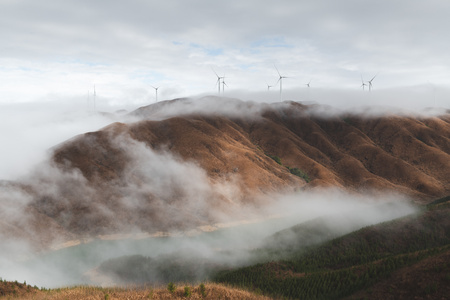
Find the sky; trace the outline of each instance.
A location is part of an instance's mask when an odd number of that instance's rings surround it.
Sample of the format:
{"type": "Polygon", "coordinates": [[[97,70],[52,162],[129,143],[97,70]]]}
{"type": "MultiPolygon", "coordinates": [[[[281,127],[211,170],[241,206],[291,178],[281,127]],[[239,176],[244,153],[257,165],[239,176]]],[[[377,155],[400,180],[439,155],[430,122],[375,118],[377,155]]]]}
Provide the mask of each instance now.
{"type": "Polygon", "coordinates": [[[240,0],[218,1],[196,0],[169,0],[165,1],[141,0],[120,1],[114,0],[64,0],[58,1],[0,0],[0,104],[68,99],[82,108],[93,106],[93,92],[95,87],[97,107],[137,107],[152,103],[157,99],[154,87],[159,87],[157,100],[218,93],[216,72],[219,76],[225,76],[225,95],[232,96],[256,93],[248,98],[262,97],[278,100],[328,100],[337,90],[352,91],[362,95],[361,76],[365,83],[376,76],[372,83],[372,93],[400,88],[408,92],[412,86],[424,95],[420,97],[421,105],[447,106],[446,97],[450,82],[450,42],[448,37],[450,2],[445,0],[404,0],[376,1],[344,0],[340,1],[266,0],[240,0]],[[277,68],[283,77],[283,94],[280,99],[277,68]],[[275,86],[268,91],[268,85],[275,86]]]}
{"type": "Polygon", "coordinates": [[[450,41],[448,37],[450,2],[445,0],[401,0],[379,1],[343,0],[339,1],[267,0],[230,0],[226,1],[186,0],[155,1],[151,0],[109,1],[65,0],[0,0],[0,166],[0,179],[14,179],[28,172],[29,167],[45,158],[52,147],[78,134],[99,129],[116,120],[93,111],[112,112],[123,109],[130,111],[160,101],[183,97],[201,97],[205,95],[218,95],[217,76],[224,76],[226,85],[221,95],[246,100],[272,102],[283,100],[314,102],[339,108],[350,108],[358,106],[393,106],[410,109],[450,108],[450,41]],[[360,86],[373,78],[371,91],[360,86]],[[287,78],[282,79],[283,91],[280,96],[279,74],[287,78]],[[159,87],[157,96],[154,87],[159,87]]]}

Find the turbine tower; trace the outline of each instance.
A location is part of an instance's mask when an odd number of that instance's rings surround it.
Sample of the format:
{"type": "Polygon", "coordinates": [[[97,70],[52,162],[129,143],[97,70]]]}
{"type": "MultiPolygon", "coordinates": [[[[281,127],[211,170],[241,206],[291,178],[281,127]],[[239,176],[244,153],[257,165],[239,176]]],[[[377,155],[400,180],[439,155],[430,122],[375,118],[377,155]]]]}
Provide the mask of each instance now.
{"type": "Polygon", "coordinates": [[[224,94],[224,91],[226,85],[228,88],[228,85],[226,84],[224,78],[225,80],[225,76],[221,77],[222,79],[222,94],[224,94]]]}
{"type": "Polygon", "coordinates": [[[282,76],[276,66],[275,64],[274,66],[276,69],[279,76],[279,78],[277,82],[278,83],[279,81],[280,85],[280,101],[282,101],[282,79],[284,78],[288,78],[290,77],[282,76]]]}
{"type": "Polygon", "coordinates": [[[309,82],[305,84],[307,88],[307,98],[309,101],[310,97],[310,84],[312,80],[311,78],[309,82]]]}
{"type": "Polygon", "coordinates": [[[159,101],[158,100],[158,89],[161,87],[156,87],[152,86],[155,90],[155,102],[159,101]]]}
{"type": "Polygon", "coordinates": [[[369,91],[371,91],[372,86],[372,82],[375,78],[377,75],[377,73],[372,79],[368,81],[369,91]]]}

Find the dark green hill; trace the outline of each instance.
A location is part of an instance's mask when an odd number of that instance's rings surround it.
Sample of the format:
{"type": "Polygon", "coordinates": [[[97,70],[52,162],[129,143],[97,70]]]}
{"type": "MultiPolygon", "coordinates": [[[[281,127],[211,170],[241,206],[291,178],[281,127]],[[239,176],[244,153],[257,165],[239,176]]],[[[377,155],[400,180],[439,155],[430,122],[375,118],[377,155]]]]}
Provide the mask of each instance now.
{"type": "MultiPolygon", "coordinates": [[[[430,206],[419,215],[410,216],[373,226],[367,227],[328,242],[319,246],[289,250],[283,249],[263,249],[259,251],[265,255],[272,255],[275,259],[285,255],[286,259],[221,272],[215,277],[215,281],[260,291],[267,295],[297,299],[333,299],[346,297],[361,290],[368,290],[377,283],[387,279],[396,271],[419,264],[425,259],[431,259],[438,256],[448,257],[450,250],[450,205],[447,199],[430,206]]],[[[439,295],[450,283],[445,286],[431,286],[430,291],[421,291],[428,295],[433,292],[439,295]]],[[[437,275],[437,283],[441,277],[444,282],[450,280],[448,268],[444,268],[437,275]]],[[[404,293],[405,291],[396,290],[391,293],[404,293]]]]}
{"type": "Polygon", "coordinates": [[[367,207],[351,210],[344,213],[337,212],[332,214],[316,218],[280,231],[265,239],[263,248],[276,249],[282,252],[291,251],[298,251],[302,248],[305,248],[325,242],[352,232],[359,229],[373,224],[377,224],[386,220],[392,220],[415,212],[415,208],[406,204],[400,207],[398,203],[389,202],[372,206],[368,209],[367,207]]]}

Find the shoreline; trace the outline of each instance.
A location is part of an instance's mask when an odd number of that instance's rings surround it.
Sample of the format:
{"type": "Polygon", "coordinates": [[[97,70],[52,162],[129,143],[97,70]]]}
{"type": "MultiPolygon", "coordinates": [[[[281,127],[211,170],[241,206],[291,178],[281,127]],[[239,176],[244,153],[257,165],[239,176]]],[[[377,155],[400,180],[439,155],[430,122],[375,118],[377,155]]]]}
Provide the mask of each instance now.
{"type": "Polygon", "coordinates": [[[97,240],[104,241],[114,241],[131,239],[132,240],[139,240],[152,238],[175,237],[192,237],[200,235],[204,233],[213,232],[222,229],[230,228],[244,225],[260,223],[269,220],[280,218],[282,216],[277,214],[278,215],[273,215],[266,218],[257,218],[246,220],[235,221],[224,223],[218,223],[207,225],[202,225],[186,231],[159,231],[152,233],[147,232],[131,233],[122,233],[106,235],[99,235],[95,237],[75,239],[54,245],[49,247],[49,252],[56,251],[77,246],[83,244],[87,244],[97,240]]]}

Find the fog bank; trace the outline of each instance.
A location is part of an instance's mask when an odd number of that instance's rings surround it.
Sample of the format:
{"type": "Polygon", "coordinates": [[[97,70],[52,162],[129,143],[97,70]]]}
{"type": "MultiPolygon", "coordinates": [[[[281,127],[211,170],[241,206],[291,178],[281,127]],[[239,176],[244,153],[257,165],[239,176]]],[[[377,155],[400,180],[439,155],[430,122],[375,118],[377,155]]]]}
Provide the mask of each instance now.
{"type": "MultiPolygon", "coordinates": [[[[128,255],[140,255],[157,260],[172,258],[179,261],[194,261],[199,260],[217,265],[239,266],[249,264],[255,259],[252,250],[267,246],[267,239],[281,230],[287,230],[293,226],[322,217],[325,223],[328,219],[333,223],[327,225],[328,234],[319,241],[325,240],[331,236],[337,236],[370,225],[417,212],[417,208],[402,196],[390,194],[366,196],[352,194],[333,189],[313,192],[300,192],[288,195],[273,195],[272,202],[260,207],[242,206],[248,218],[238,218],[234,215],[221,216],[221,222],[210,226],[216,231],[204,232],[200,226],[197,231],[184,232],[180,231],[168,232],[166,237],[154,238],[128,238],[120,240],[105,240],[95,239],[90,242],[32,257],[20,261],[8,259],[4,256],[0,257],[0,262],[3,279],[25,281],[29,284],[48,287],[58,287],[77,284],[91,284],[98,285],[125,284],[112,280],[102,280],[92,275],[92,270],[107,260],[128,255]]],[[[317,243],[318,241],[297,241],[305,244],[317,243]]],[[[153,278],[157,281],[159,274],[155,273],[153,278]]]]}

